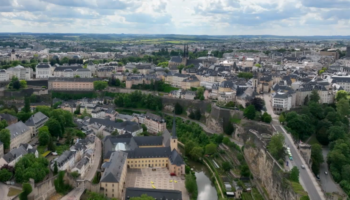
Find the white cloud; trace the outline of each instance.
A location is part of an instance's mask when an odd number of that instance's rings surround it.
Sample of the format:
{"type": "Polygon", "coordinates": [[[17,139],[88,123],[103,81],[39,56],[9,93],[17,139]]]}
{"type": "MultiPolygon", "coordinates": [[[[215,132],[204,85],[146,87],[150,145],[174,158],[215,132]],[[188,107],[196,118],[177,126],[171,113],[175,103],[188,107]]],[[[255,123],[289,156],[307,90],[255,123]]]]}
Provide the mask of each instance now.
{"type": "Polygon", "coordinates": [[[327,34],[344,35],[350,35],[349,23],[350,15],[348,9],[350,5],[350,0],[230,0],[29,0],[0,0],[0,31],[13,32],[25,31],[42,32],[48,32],[123,33],[150,33],[159,34],[163,33],[186,34],[213,34],[218,35],[223,34],[227,35],[242,34],[309,35],[327,34]]]}

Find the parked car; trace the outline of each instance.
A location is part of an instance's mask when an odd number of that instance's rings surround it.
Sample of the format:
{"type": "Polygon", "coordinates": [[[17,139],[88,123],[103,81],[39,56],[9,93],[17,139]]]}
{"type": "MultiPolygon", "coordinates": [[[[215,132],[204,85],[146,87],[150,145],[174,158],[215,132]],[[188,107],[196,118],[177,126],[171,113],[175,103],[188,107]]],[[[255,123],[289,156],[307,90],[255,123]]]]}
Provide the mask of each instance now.
{"type": "Polygon", "coordinates": [[[305,169],[305,166],[303,165],[300,166],[302,167],[300,168],[305,169]]]}
{"type": "Polygon", "coordinates": [[[52,152],[52,155],[57,156],[58,155],[57,152],[52,152]]]}
{"type": "Polygon", "coordinates": [[[328,173],[327,171],[324,172],[326,176],[328,173]]]}

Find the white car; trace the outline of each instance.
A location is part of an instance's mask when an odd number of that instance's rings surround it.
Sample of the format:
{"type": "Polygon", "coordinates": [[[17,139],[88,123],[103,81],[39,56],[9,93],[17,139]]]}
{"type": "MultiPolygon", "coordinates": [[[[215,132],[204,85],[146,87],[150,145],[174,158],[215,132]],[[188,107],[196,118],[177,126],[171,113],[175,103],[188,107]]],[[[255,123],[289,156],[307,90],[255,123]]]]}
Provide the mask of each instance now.
{"type": "Polygon", "coordinates": [[[324,172],[326,176],[328,173],[327,171],[324,172]]]}
{"type": "Polygon", "coordinates": [[[303,165],[300,166],[302,167],[300,168],[305,169],[305,166],[303,165]]]}

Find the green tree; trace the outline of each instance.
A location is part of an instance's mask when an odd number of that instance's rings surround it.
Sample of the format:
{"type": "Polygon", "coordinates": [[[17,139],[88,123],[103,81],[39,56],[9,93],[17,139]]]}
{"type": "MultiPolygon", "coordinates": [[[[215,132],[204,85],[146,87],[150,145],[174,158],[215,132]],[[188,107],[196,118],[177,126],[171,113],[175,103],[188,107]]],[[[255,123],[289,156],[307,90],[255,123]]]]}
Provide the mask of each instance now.
{"type": "Polygon", "coordinates": [[[116,136],[120,134],[119,133],[117,129],[115,129],[111,134],[112,136],[116,136]]]}
{"type": "Polygon", "coordinates": [[[285,120],[286,121],[284,116],[282,113],[279,117],[279,122],[282,124],[284,124],[285,120]]]}
{"type": "Polygon", "coordinates": [[[313,90],[311,93],[310,98],[310,102],[314,102],[318,103],[320,99],[320,97],[317,90],[313,90]]]}
{"type": "Polygon", "coordinates": [[[289,178],[291,181],[299,183],[299,170],[298,168],[294,166],[290,172],[290,174],[289,178]]]}
{"type": "Polygon", "coordinates": [[[13,174],[9,171],[6,169],[1,169],[0,172],[0,182],[5,182],[10,180],[13,174]]]}
{"type": "Polygon", "coordinates": [[[80,176],[80,174],[76,171],[74,171],[69,174],[75,179],[79,178],[80,176]]]}
{"type": "Polygon", "coordinates": [[[336,94],[336,98],[335,96],[336,101],[340,101],[342,99],[346,99],[347,100],[348,93],[346,91],[342,90],[338,91],[336,94]]]}
{"type": "Polygon", "coordinates": [[[182,65],[180,65],[177,67],[179,71],[180,75],[182,72],[183,68],[185,68],[185,66],[181,64],[182,65]]]}
{"type": "Polygon", "coordinates": [[[222,167],[225,172],[231,171],[230,170],[232,167],[230,163],[226,161],[222,163],[222,167]]]}
{"type": "Polygon", "coordinates": [[[346,100],[346,99],[343,99],[339,100],[336,104],[337,112],[338,112],[340,116],[345,116],[349,115],[350,112],[349,101],[346,100]]]}
{"type": "Polygon", "coordinates": [[[201,159],[200,158],[202,157],[204,151],[202,147],[196,146],[190,151],[190,156],[193,160],[197,161],[201,159]]]}
{"type": "Polygon", "coordinates": [[[144,124],[140,125],[142,126],[143,132],[147,132],[147,130],[148,130],[146,125],[144,124]]]}
{"type": "Polygon", "coordinates": [[[50,118],[45,124],[45,126],[47,126],[52,137],[62,137],[63,135],[63,133],[61,125],[56,119],[52,118],[50,118]]]}
{"type": "Polygon", "coordinates": [[[225,134],[230,135],[232,135],[233,131],[234,133],[234,128],[232,122],[231,122],[228,120],[227,120],[222,124],[224,125],[223,129],[225,134]]]}
{"type": "Polygon", "coordinates": [[[195,116],[195,119],[199,121],[201,118],[201,113],[199,109],[196,109],[195,114],[194,112],[195,116]]]}
{"type": "Polygon", "coordinates": [[[8,129],[4,129],[0,131],[0,140],[3,144],[4,145],[4,149],[8,149],[10,148],[11,138],[10,131],[8,129]]]}
{"type": "Polygon", "coordinates": [[[280,133],[279,133],[272,136],[270,141],[267,147],[268,149],[268,150],[275,159],[278,160],[282,158],[284,158],[285,152],[284,145],[283,147],[284,141],[284,136],[280,133]]]}
{"type": "Polygon", "coordinates": [[[18,81],[20,82],[20,87],[24,89],[25,88],[27,88],[27,84],[26,80],[22,80],[18,81]]]}
{"type": "Polygon", "coordinates": [[[191,119],[195,119],[195,115],[193,111],[191,109],[191,111],[188,117],[191,119]]]}
{"type": "Polygon", "coordinates": [[[30,184],[28,183],[23,183],[22,186],[22,192],[19,196],[19,199],[22,200],[28,200],[28,195],[32,192],[32,188],[30,184]]]}
{"type": "Polygon", "coordinates": [[[175,108],[175,114],[177,115],[181,115],[183,112],[183,107],[178,103],[176,103],[175,106],[174,110],[175,108]]]}
{"type": "Polygon", "coordinates": [[[185,176],[185,186],[187,190],[191,195],[192,199],[193,197],[194,196],[192,195],[197,194],[197,185],[194,175],[190,174],[189,174],[185,176]]]}
{"type": "Polygon", "coordinates": [[[315,175],[319,174],[320,166],[324,161],[322,153],[322,149],[321,145],[317,144],[312,144],[311,149],[311,154],[312,166],[312,170],[315,175]]]}
{"type": "Polygon", "coordinates": [[[107,87],[108,85],[109,84],[105,81],[95,81],[93,82],[94,86],[95,91],[96,90],[100,90],[101,91],[107,87]]]}
{"type": "Polygon", "coordinates": [[[249,177],[250,176],[250,172],[249,168],[247,164],[244,164],[240,166],[240,168],[241,176],[245,177],[249,177]]]}
{"type": "Polygon", "coordinates": [[[209,143],[211,144],[207,144],[205,147],[205,153],[210,155],[215,153],[217,150],[217,145],[213,143],[209,143]]]}
{"type": "Polygon", "coordinates": [[[51,136],[49,142],[47,146],[48,150],[55,152],[56,150],[56,146],[55,145],[52,137],[51,136]]]}
{"type": "Polygon", "coordinates": [[[185,153],[186,155],[190,155],[190,153],[192,150],[196,145],[192,140],[188,140],[185,144],[184,150],[185,148],[185,153]]]}
{"type": "Polygon", "coordinates": [[[30,105],[30,101],[29,97],[25,97],[25,104],[23,110],[22,108],[22,112],[26,113],[30,113],[31,112],[30,105]]]}
{"type": "Polygon", "coordinates": [[[244,113],[243,113],[246,118],[253,120],[255,118],[256,112],[255,107],[252,105],[250,105],[244,109],[244,113]]]}
{"type": "Polygon", "coordinates": [[[47,126],[42,126],[44,127],[39,128],[38,134],[38,138],[40,146],[47,146],[50,140],[50,136],[51,137],[47,126]]]}
{"type": "Polygon", "coordinates": [[[270,115],[267,113],[265,111],[261,118],[262,121],[266,123],[271,123],[272,119],[271,115],[270,115]]]}
{"type": "Polygon", "coordinates": [[[139,73],[138,69],[136,68],[135,67],[132,71],[132,73],[136,74],[139,73]]]}
{"type": "Polygon", "coordinates": [[[345,139],[347,136],[347,134],[343,127],[339,126],[331,126],[328,130],[327,132],[329,141],[334,141],[340,139],[345,139]]]}
{"type": "Polygon", "coordinates": [[[54,167],[54,171],[53,172],[55,176],[58,172],[58,170],[57,161],[55,161],[54,167]]]}
{"type": "Polygon", "coordinates": [[[246,80],[253,78],[253,74],[249,72],[240,72],[238,75],[238,77],[248,79],[246,80]]]}

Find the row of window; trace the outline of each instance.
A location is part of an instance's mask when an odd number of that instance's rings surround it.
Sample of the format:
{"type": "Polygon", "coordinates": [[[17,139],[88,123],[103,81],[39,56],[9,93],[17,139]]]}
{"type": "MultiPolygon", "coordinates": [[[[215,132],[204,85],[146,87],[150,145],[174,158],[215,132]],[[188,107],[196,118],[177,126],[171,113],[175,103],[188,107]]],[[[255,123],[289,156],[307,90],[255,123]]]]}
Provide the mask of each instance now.
{"type": "MultiPolygon", "coordinates": [[[[139,159],[139,161],[135,161],[135,163],[147,163],[147,161],[144,162],[144,160],[140,161],[139,159]]],[[[152,159],[152,164],[154,161],[157,162],[158,162],[158,160],[153,160],[152,159]]],[[[160,163],[161,162],[165,162],[165,160],[159,160],[160,163]]],[[[128,161],[128,163],[133,163],[133,161],[128,161]]],[[[151,161],[151,160],[148,160],[149,164],[151,161]]]]}
{"type": "MultiPolygon", "coordinates": [[[[150,167],[150,165],[148,164],[140,164],[142,165],[139,164],[137,165],[131,165],[131,167],[150,167]]],[[[165,167],[165,164],[161,164],[157,165],[159,164],[154,164],[155,167],[159,167],[157,166],[161,167],[165,167]]]]}

